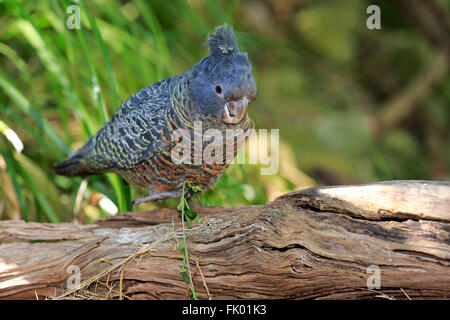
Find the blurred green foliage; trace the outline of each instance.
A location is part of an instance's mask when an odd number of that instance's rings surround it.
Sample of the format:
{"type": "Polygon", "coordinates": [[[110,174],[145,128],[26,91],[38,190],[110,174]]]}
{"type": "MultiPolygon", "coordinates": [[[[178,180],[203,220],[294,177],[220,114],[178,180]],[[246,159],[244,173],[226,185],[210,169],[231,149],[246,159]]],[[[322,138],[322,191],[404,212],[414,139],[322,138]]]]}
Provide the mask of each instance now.
{"type": "MultiPolygon", "coordinates": [[[[114,174],[90,177],[86,190],[80,189],[83,179],[57,176],[50,170],[52,163],[62,160],[97,131],[123,101],[146,85],[185,71],[209,52],[203,44],[206,34],[225,21],[234,26],[241,49],[248,51],[258,85],[258,98],[248,109],[258,128],[281,128],[280,172],[274,176],[260,176],[258,166],[232,165],[219,181],[214,191],[207,191],[199,198],[203,205],[238,205],[261,204],[286,191],[317,184],[359,183],[395,179],[425,179],[448,180],[450,159],[449,145],[450,93],[450,78],[446,69],[435,85],[426,88],[426,94],[410,108],[407,114],[390,126],[381,125],[379,114],[389,101],[400,95],[430,63],[438,50],[411,21],[404,17],[400,9],[389,1],[329,0],[307,1],[222,1],[202,0],[144,1],[94,0],[90,1],[44,0],[36,1],[0,0],[0,182],[0,219],[22,218],[26,220],[59,222],[75,220],[85,224],[108,214],[100,204],[104,195],[113,201],[121,211],[130,210],[130,200],[146,193],[129,186],[114,174]],[[366,8],[374,2],[380,5],[382,12],[382,30],[368,30],[366,8]],[[82,28],[71,31],[65,26],[70,5],[80,6],[82,28]],[[11,131],[16,133],[24,147],[20,154],[12,142],[11,131]]],[[[450,8],[449,0],[437,2],[447,13],[450,8]]],[[[164,205],[176,206],[176,200],[168,200],[164,205]]],[[[139,206],[143,210],[155,204],[139,206]]]]}

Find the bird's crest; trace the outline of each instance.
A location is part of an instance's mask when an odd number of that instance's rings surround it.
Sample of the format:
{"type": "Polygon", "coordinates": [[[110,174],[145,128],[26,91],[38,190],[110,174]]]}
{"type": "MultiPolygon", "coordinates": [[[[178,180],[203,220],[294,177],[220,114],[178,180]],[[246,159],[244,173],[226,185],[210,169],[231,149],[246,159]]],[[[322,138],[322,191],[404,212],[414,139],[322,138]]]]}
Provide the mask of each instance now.
{"type": "Polygon", "coordinates": [[[227,56],[231,56],[239,52],[239,48],[234,33],[233,28],[225,23],[222,25],[215,28],[215,32],[212,34],[208,34],[206,41],[206,44],[211,54],[212,55],[219,58],[227,56]]]}

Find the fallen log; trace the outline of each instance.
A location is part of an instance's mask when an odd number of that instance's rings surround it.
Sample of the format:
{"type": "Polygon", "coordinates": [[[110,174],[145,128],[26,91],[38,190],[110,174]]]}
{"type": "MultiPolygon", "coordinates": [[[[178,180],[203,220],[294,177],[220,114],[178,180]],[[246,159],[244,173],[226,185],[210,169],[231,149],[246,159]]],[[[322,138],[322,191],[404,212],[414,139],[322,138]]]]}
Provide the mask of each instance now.
{"type": "MultiPolygon", "coordinates": [[[[322,187],[296,191],[282,196],[266,205],[243,207],[196,207],[201,220],[186,233],[194,286],[201,299],[369,299],[378,298],[401,299],[449,299],[450,282],[450,183],[426,181],[391,181],[365,185],[322,187]]],[[[41,299],[45,298],[88,299],[122,298],[137,299],[185,299],[188,295],[188,286],[180,273],[183,255],[177,250],[181,237],[181,224],[175,209],[160,209],[147,212],[131,212],[118,215],[91,225],[28,223],[21,221],[0,221],[0,299],[41,299]]]]}

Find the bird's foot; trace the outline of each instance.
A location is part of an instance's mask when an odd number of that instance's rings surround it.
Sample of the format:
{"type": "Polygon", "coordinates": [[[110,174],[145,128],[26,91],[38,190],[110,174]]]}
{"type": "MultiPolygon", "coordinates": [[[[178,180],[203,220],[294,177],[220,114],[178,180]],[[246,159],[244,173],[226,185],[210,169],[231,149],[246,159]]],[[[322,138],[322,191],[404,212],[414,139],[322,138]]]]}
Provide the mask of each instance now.
{"type": "Polygon", "coordinates": [[[133,208],[138,205],[145,202],[156,201],[161,201],[170,198],[179,198],[181,195],[181,191],[175,191],[171,192],[165,192],[155,193],[151,192],[147,197],[142,198],[138,198],[132,201],[132,206],[133,208]]]}

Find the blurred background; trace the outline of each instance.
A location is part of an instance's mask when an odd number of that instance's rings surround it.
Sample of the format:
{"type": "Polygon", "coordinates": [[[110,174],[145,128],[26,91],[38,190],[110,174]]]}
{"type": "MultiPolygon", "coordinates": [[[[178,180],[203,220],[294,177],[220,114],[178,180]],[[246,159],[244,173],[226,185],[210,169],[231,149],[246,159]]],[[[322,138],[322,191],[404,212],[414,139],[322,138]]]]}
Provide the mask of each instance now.
{"type": "MultiPolygon", "coordinates": [[[[261,0],[257,1],[161,0],[94,0],[86,1],[42,0],[34,1],[0,0],[0,220],[17,219],[36,221],[90,223],[96,219],[131,209],[130,200],[146,193],[129,186],[113,174],[91,177],[87,180],[57,176],[50,170],[51,164],[64,159],[72,151],[78,148],[110,118],[116,108],[131,95],[151,83],[183,72],[209,53],[203,43],[208,32],[225,22],[234,26],[241,50],[248,52],[258,86],[258,96],[248,109],[258,128],[280,129],[280,169],[276,175],[262,177],[258,165],[232,165],[220,179],[214,191],[207,191],[198,199],[202,204],[224,206],[262,204],[288,191],[319,185],[351,184],[397,179],[450,180],[450,78],[448,73],[450,40],[450,0],[261,0]],[[381,8],[381,30],[368,30],[366,8],[373,3],[381,8]],[[74,11],[66,12],[71,5],[78,5],[81,14],[80,29],[68,30],[66,23],[74,11]]],[[[176,200],[169,200],[162,204],[142,204],[138,210],[161,206],[175,206],[176,200]]]]}

